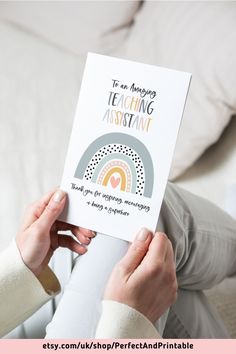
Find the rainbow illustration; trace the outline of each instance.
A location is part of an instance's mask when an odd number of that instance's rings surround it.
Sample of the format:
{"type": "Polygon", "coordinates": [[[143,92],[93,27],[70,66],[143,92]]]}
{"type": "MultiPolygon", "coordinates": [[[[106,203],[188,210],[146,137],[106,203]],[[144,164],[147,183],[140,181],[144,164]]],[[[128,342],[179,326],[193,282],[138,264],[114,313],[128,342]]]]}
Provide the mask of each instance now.
{"type": "Polygon", "coordinates": [[[87,180],[104,186],[109,186],[114,189],[136,194],[151,198],[153,189],[154,173],[152,160],[150,154],[145,146],[137,139],[127,134],[119,133],[110,133],[102,136],[97,139],[87,148],[79,162],[75,172],[74,177],[87,180]]]}

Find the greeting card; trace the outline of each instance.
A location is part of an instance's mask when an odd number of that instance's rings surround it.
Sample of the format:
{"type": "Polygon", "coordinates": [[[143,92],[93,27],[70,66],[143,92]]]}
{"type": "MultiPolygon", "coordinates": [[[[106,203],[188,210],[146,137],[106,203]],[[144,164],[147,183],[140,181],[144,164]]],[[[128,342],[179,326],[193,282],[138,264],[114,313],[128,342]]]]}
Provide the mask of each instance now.
{"type": "Polygon", "coordinates": [[[68,194],[68,202],[60,220],[112,236],[131,241],[142,226],[155,231],[167,181],[175,144],[183,112],[191,76],[187,73],[96,54],[89,53],[87,59],[65,165],[61,186],[68,194]]]}

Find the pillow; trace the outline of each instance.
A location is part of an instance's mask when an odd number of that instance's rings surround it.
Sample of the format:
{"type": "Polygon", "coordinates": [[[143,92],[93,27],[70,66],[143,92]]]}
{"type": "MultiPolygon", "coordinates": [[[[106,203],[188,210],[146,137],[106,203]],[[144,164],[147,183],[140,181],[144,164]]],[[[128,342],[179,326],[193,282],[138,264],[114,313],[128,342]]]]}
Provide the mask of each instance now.
{"type": "Polygon", "coordinates": [[[0,17],[4,19],[12,21],[17,24],[32,32],[40,35],[54,43],[77,54],[84,56],[89,51],[94,51],[102,54],[109,53],[116,47],[120,45],[126,37],[131,23],[136,12],[140,5],[141,1],[77,1],[43,2],[39,1],[33,2],[22,2],[15,1],[11,2],[0,2],[0,17]]]}
{"type": "Polygon", "coordinates": [[[236,3],[229,2],[145,2],[136,17],[135,22],[124,48],[116,53],[130,59],[190,72],[193,76],[185,111],[174,155],[170,179],[174,179],[181,174],[198,159],[205,149],[218,140],[223,130],[228,123],[232,114],[236,112],[236,72],[235,68],[236,58],[235,44],[236,40],[236,3]]]}

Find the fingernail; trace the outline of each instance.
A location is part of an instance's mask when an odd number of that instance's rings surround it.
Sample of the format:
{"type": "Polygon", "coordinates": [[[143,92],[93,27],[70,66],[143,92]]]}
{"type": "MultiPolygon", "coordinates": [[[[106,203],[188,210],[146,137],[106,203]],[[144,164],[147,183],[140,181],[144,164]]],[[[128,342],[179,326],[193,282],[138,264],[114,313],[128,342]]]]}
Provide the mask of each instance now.
{"type": "Polygon", "coordinates": [[[58,203],[61,202],[64,197],[66,193],[65,192],[61,190],[57,190],[54,195],[53,197],[53,201],[58,203]]]}
{"type": "Polygon", "coordinates": [[[142,241],[146,241],[150,233],[150,230],[146,229],[147,228],[142,228],[137,235],[137,240],[142,241]]]}
{"type": "Polygon", "coordinates": [[[94,238],[97,234],[95,231],[92,231],[91,233],[94,238]]]}
{"type": "Polygon", "coordinates": [[[87,243],[85,244],[89,245],[91,242],[91,238],[87,237],[86,240],[87,238],[87,243]]]}

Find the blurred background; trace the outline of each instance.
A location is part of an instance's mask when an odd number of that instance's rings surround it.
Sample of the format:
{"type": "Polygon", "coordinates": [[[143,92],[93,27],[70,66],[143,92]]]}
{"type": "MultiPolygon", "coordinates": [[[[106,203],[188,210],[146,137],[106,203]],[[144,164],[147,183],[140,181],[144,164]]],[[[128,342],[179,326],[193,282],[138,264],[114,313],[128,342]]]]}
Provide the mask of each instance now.
{"type": "MultiPolygon", "coordinates": [[[[114,56],[191,72],[193,76],[188,99],[177,143],[170,176],[170,180],[199,195],[204,196],[236,216],[236,121],[234,117],[236,113],[236,2],[188,1],[72,1],[0,1],[0,187],[0,249],[4,248],[16,233],[25,205],[60,183],[68,143],[80,86],[86,56],[88,51],[114,56]]],[[[208,292],[209,299],[216,307],[228,327],[232,337],[236,337],[236,278],[226,280],[224,284],[208,292]]]]}

